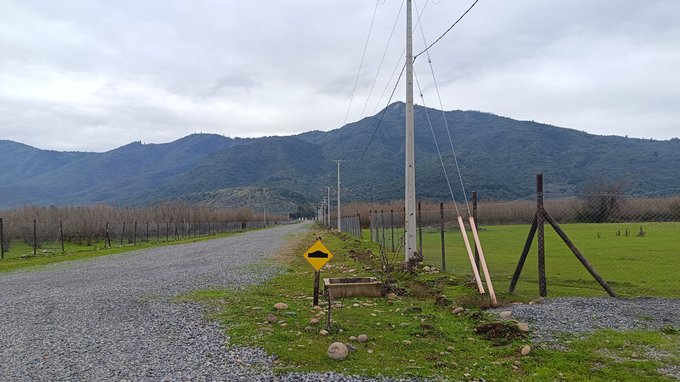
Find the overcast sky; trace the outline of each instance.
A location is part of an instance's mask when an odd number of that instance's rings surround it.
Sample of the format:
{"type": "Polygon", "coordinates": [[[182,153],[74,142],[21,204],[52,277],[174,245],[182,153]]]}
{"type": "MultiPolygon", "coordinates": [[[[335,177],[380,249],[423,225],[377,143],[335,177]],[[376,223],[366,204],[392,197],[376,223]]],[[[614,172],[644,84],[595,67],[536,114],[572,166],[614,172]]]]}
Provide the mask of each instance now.
{"type": "MultiPolygon", "coordinates": [[[[404,50],[404,10],[400,14],[391,43],[387,44],[403,0],[383,0],[378,3],[374,26],[347,119],[346,115],[376,2],[369,0],[228,1],[224,0],[119,0],[115,1],[59,0],[0,0],[0,137],[47,149],[90,151],[105,151],[133,141],[164,143],[198,131],[245,137],[292,134],[316,129],[331,130],[374,113],[385,106],[395,79],[388,81],[404,50]]],[[[533,120],[597,134],[663,139],[680,137],[680,1],[573,0],[567,1],[523,0],[481,0],[469,14],[430,51],[444,109],[479,110],[523,120],[533,120]]],[[[422,12],[423,34],[417,26],[414,35],[415,53],[443,33],[473,0],[418,0],[415,7],[422,12]]],[[[440,108],[426,56],[416,60],[416,72],[428,106],[440,108]]],[[[404,100],[403,81],[393,100],[404,100]]]]}

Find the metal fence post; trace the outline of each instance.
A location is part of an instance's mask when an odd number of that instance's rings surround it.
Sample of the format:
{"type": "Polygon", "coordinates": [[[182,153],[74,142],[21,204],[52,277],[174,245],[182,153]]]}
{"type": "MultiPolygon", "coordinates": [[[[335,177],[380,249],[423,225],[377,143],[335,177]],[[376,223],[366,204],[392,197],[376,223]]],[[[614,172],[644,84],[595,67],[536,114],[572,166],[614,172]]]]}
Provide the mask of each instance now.
{"type": "Polygon", "coordinates": [[[443,202],[441,202],[440,205],[440,225],[441,247],[441,265],[442,271],[446,271],[445,249],[445,238],[444,227],[445,229],[444,220],[444,215],[443,202]]]}

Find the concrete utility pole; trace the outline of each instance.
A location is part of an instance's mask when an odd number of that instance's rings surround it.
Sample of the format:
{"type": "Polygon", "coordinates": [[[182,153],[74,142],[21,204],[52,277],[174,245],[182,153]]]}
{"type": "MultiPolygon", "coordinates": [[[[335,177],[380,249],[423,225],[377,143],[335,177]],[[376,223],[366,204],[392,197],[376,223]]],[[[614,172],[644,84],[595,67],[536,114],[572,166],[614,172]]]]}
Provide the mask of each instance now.
{"type": "Polygon", "coordinates": [[[342,232],[341,223],[341,211],[340,190],[340,163],[344,161],[342,160],[332,160],[337,163],[337,228],[338,232],[342,232]]]}
{"type": "Polygon", "coordinates": [[[406,57],[406,110],[405,115],[406,137],[405,183],[405,261],[407,262],[412,258],[416,248],[416,228],[415,179],[414,131],[413,81],[413,63],[412,40],[412,0],[407,0],[406,23],[406,36],[407,40],[406,57]]]}

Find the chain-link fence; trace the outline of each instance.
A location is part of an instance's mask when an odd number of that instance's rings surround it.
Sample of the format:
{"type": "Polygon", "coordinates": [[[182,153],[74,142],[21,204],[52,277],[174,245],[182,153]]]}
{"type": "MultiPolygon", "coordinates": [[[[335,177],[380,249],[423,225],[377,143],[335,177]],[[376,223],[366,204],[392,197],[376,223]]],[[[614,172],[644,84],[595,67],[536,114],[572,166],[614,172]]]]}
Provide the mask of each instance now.
{"type": "MultiPolygon", "coordinates": [[[[543,219],[543,251],[549,289],[552,284],[558,294],[602,294],[603,290],[588,266],[609,283],[612,289],[624,295],[642,294],[680,296],[680,278],[677,272],[680,267],[680,188],[640,194],[627,194],[620,192],[583,193],[570,195],[543,193],[543,208],[557,227],[553,229],[550,221],[543,219]]],[[[456,273],[471,274],[471,266],[457,217],[462,216],[472,249],[476,253],[467,217],[474,215],[485,256],[494,277],[507,289],[522,254],[527,250],[526,263],[518,284],[518,291],[535,293],[541,285],[540,268],[535,253],[538,249],[538,234],[530,235],[538,208],[538,193],[502,201],[471,198],[470,203],[419,203],[418,218],[418,247],[426,263],[456,273]]],[[[381,244],[385,250],[397,251],[403,248],[403,204],[371,205],[369,218],[364,223],[370,233],[371,240],[381,244]]]]}

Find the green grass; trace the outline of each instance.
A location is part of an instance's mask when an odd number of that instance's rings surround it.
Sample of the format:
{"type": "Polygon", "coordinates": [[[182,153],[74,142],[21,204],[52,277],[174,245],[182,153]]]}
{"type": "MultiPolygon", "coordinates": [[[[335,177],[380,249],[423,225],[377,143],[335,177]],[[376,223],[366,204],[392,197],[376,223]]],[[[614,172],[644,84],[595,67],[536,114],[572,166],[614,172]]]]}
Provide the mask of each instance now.
{"type": "Polygon", "coordinates": [[[32,246],[18,240],[13,242],[9,251],[5,253],[5,258],[0,261],[0,272],[7,272],[30,267],[36,267],[59,262],[86,259],[109,255],[170,245],[182,244],[235,235],[240,232],[231,232],[210,236],[201,236],[167,241],[162,237],[160,242],[154,241],[149,242],[137,241],[136,246],[124,241],[122,247],[119,241],[112,241],[112,248],[106,248],[104,241],[92,242],[90,246],[71,242],[64,242],[64,253],[61,252],[61,243],[56,243],[45,244],[37,249],[36,256],[33,256],[33,250],[32,246]]]}
{"type": "MultiPolygon", "coordinates": [[[[646,296],[680,297],[680,278],[677,273],[680,268],[680,223],[606,224],[566,224],[561,227],[589,262],[621,297],[646,296]],[[641,225],[645,234],[643,238],[637,236],[641,225]],[[625,237],[626,228],[631,233],[625,237]]],[[[546,276],[549,296],[606,296],[606,293],[586,270],[548,224],[545,228],[546,262],[546,276]]],[[[507,292],[510,282],[529,231],[529,225],[483,226],[480,233],[480,239],[495,288],[499,292],[507,292]]],[[[445,230],[446,270],[452,274],[472,276],[471,267],[460,231],[445,230]]],[[[530,299],[538,295],[536,243],[535,239],[516,288],[516,296],[521,299],[530,299]]],[[[439,229],[423,229],[423,250],[426,263],[441,267],[441,241],[439,229]]],[[[386,230],[387,246],[391,249],[391,232],[386,230]]],[[[395,230],[396,242],[402,233],[395,230]]],[[[470,243],[474,246],[473,237],[469,234],[470,243]]],[[[364,237],[369,237],[368,231],[364,229],[364,237]]]]}
{"type": "MultiPolygon", "coordinates": [[[[277,357],[276,372],[305,371],[330,371],[371,376],[408,377],[433,377],[446,380],[527,381],[671,381],[656,372],[661,366],[680,365],[680,336],[677,331],[661,332],[624,332],[600,331],[584,338],[565,337],[562,349],[556,350],[538,346],[526,357],[519,355],[520,348],[529,342],[527,338],[493,341],[482,337],[475,332],[476,325],[491,318],[474,307],[478,299],[475,290],[466,285],[470,278],[466,275],[432,274],[413,276],[399,273],[394,276],[407,293],[391,303],[384,298],[347,298],[342,300],[343,307],[333,309],[334,327],[329,336],[321,336],[318,331],[325,327],[325,309],[320,316],[320,324],[310,324],[310,320],[320,314],[312,308],[313,270],[300,255],[313,243],[313,235],[309,236],[278,258],[287,271],[267,283],[242,290],[212,290],[196,292],[184,298],[207,302],[213,306],[212,318],[222,323],[231,338],[231,344],[260,347],[277,357]],[[358,350],[342,362],[330,360],[326,355],[327,346],[334,341],[348,342],[349,337],[367,333],[369,341],[365,344],[354,343],[358,350]],[[457,305],[470,307],[470,314],[455,316],[450,313],[451,307],[436,306],[435,296],[443,293],[457,305]],[[278,302],[286,302],[290,308],[277,313],[272,306],[278,302]],[[279,320],[273,324],[266,322],[269,313],[275,314],[279,320]]],[[[363,268],[376,266],[365,253],[367,248],[377,253],[378,245],[325,231],[320,233],[335,256],[322,272],[322,277],[368,276],[372,273],[363,268]],[[360,261],[349,256],[350,251],[357,251],[360,261]]]]}

